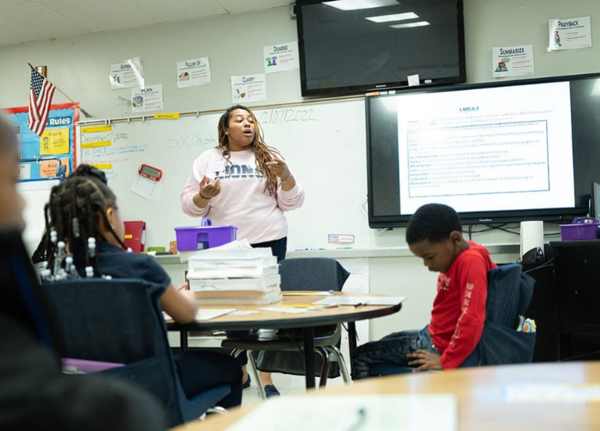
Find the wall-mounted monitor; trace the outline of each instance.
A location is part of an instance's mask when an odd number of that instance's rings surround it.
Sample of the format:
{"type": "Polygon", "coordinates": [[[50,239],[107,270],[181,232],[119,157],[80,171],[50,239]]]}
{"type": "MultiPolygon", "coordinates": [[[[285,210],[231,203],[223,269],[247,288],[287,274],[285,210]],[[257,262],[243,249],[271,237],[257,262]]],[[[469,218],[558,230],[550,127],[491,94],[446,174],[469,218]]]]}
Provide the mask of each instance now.
{"type": "Polygon", "coordinates": [[[465,224],[484,224],[534,220],[569,222],[574,218],[588,214],[591,183],[600,179],[600,74],[567,77],[442,87],[405,91],[400,94],[366,97],[369,207],[369,223],[371,227],[387,227],[404,226],[419,206],[433,202],[448,204],[457,210],[465,224]]]}
{"type": "Polygon", "coordinates": [[[463,13],[463,0],[339,0],[335,1],[297,0],[296,5],[300,58],[302,96],[323,96],[367,92],[372,90],[404,87],[408,85],[408,76],[418,75],[420,84],[430,85],[466,82],[463,13]]]}

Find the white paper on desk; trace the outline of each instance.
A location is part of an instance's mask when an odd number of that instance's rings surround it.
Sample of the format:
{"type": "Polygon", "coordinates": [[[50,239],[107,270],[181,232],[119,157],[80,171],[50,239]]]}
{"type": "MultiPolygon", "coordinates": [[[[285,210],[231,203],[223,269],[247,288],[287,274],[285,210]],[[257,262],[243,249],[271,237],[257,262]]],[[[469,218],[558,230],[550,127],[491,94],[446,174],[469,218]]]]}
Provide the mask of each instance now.
{"type": "Polygon", "coordinates": [[[131,190],[131,191],[136,194],[147,200],[156,204],[161,200],[163,195],[164,189],[164,179],[160,181],[155,181],[151,179],[143,177],[139,174],[131,190]]]}
{"type": "Polygon", "coordinates": [[[258,313],[258,311],[248,310],[239,310],[229,313],[229,315],[242,316],[254,314],[258,313]]]}
{"type": "Polygon", "coordinates": [[[261,404],[226,430],[229,431],[244,431],[258,429],[270,430],[283,429],[287,431],[324,430],[337,431],[345,431],[352,428],[353,413],[361,409],[365,409],[365,414],[360,424],[354,428],[363,431],[456,431],[458,427],[458,407],[456,397],[448,394],[398,395],[361,395],[352,396],[309,396],[277,398],[261,404]]]}
{"type": "Polygon", "coordinates": [[[237,309],[199,309],[196,316],[195,321],[204,321],[208,320],[235,312],[237,309]]]}
{"type": "Polygon", "coordinates": [[[374,297],[370,296],[366,297],[354,296],[331,296],[315,302],[312,304],[327,305],[395,305],[403,302],[407,297],[374,297]]]}
{"type": "Polygon", "coordinates": [[[302,313],[306,313],[307,309],[290,308],[276,307],[264,307],[266,308],[261,308],[262,310],[278,312],[292,314],[302,313]]]}

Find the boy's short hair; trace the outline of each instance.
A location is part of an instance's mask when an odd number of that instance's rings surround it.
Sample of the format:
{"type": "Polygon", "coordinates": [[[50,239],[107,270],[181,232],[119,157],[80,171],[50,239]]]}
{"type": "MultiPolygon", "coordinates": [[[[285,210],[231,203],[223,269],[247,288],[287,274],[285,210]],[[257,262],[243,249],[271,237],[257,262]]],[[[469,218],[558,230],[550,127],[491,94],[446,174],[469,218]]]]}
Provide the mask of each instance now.
{"type": "Polygon", "coordinates": [[[449,238],[451,232],[455,231],[462,232],[462,227],[460,218],[454,209],[446,205],[440,204],[426,204],[419,208],[410,219],[406,231],[406,240],[408,244],[412,244],[426,240],[433,242],[440,242],[449,238]]]}

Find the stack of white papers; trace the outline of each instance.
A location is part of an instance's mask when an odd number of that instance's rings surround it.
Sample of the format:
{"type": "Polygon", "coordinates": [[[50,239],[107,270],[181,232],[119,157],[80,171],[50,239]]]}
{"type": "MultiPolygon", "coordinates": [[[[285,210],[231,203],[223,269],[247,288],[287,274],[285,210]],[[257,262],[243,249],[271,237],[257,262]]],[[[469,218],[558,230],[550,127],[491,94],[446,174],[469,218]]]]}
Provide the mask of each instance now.
{"type": "Polygon", "coordinates": [[[233,305],[270,304],[281,300],[280,279],[276,257],[273,256],[270,248],[252,248],[246,240],[232,242],[223,246],[195,252],[188,260],[188,278],[191,290],[195,292],[199,305],[233,305]]]}

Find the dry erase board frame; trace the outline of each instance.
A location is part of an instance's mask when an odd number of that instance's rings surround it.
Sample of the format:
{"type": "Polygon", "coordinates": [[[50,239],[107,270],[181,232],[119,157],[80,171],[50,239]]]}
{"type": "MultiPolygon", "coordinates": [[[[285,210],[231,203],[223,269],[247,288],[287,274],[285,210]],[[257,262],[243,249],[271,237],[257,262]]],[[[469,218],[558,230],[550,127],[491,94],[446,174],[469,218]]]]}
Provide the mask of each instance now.
{"type": "MultiPolygon", "coordinates": [[[[344,231],[355,235],[355,247],[370,248],[370,231],[363,206],[367,195],[364,99],[359,98],[326,103],[313,103],[267,108],[252,108],[262,126],[266,142],[280,150],[307,194],[303,208],[286,213],[289,225],[288,244],[289,249],[311,247],[327,247],[328,234],[344,231]]],[[[79,162],[94,164],[104,168],[111,188],[116,193],[123,220],[143,220],[147,222],[147,246],[166,246],[175,238],[174,227],[199,225],[199,220],[182,213],[179,194],[191,170],[193,161],[204,151],[218,145],[217,124],[222,111],[203,115],[183,116],[177,120],[164,121],[151,119],[128,121],[104,120],[112,129],[97,135],[81,132],[83,128],[105,123],[99,122],[81,122],[76,128],[82,145],[104,141],[103,146],[81,149],[79,162]],[[138,169],[143,162],[162,170],[164,187],[162,198],[155,204],[130,191],[139,174],[138,169]]]]}

